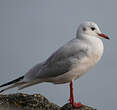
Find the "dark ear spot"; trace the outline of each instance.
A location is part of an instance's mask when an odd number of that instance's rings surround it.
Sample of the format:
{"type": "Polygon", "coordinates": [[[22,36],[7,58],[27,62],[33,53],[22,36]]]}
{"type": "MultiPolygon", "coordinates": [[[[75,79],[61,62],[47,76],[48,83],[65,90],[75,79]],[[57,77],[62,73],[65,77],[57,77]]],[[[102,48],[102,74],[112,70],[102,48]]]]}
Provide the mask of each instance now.
{"type": "Polygon", "coordinates": [[[82,31],[86,31],[86,28],[85,27],[81,28],[84,30],[82,31]]]}
{"type": "Polygon", "coordinates": [[[91,30],[94,31],[95,29],[95,27],[91,27],[91,30]]]}

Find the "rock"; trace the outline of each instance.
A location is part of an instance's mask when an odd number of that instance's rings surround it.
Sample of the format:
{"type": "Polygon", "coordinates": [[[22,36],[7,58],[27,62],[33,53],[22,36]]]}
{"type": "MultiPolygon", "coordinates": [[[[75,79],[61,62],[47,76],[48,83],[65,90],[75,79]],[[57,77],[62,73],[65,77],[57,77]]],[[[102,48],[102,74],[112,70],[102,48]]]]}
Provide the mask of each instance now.
{"type": "Polygon", "coordinates": [[[91,107],[89,107],[85,105],[81,106],[83,107],[77,108],[73,108],[71,104],[67,103],[69,104],[65,104],[63,107],[62,106],[60,110],[97,110],[93,108],[91,107]]]}
{"type": "Polygon", "coordinates": [[[95,109],[94,108],[83,105],[84,106],[78,109],[74,108],[73,108],[71,104],[66,104],[62,107],[60,107],[57,105],[49,101],[48,100],[48,99],[43,96],[39,94],[30,95],[21,93],[15,93],[17,94],[4,95],[0,95],[0,110],[97,110],[95,109]]]}
{"type": "Polygon", "coordinates": [[[50,102],[43,96],[39,94],[30,95],[26,94],[18,93],[17,94],[5,95],[0,95],[0,109],[1,110],[3,109],[4,110],[60,110],[60,107],[55,104],[54,104],[50,102]],[[3,108],[1,109],[1,106],[3,108]]]}

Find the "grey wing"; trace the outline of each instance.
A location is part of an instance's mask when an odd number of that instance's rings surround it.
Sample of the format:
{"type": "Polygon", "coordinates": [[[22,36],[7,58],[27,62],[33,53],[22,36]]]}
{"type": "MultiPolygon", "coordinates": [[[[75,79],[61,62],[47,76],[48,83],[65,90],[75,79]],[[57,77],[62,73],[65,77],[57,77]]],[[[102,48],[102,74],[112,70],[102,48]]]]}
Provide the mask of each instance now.
{"type": "Polygon", "coordinates": [[[24,75],[24,79],[23,80],[25,81],[34,80],[39,72],[44,63],[45,62],[40,62],[42,63],[37,64],[33,67],[24,75]]]}
{"type": "Polygon", "coordinates": [[[54,77],[58,75],[62,74],[68,71],[70,67],[69,63],[66,61],[61,61],[57,62],[53,65],[48,65],[44,62],[36,65],[27,72],[24,76],[24,77],[23,81],[26,82],[33,80],[40,79],[41,78],[45,78],[54,77]]]}
{"type": "Polygon", "coordinates": [[[44,67],[42,67],[40,71],[37,75],[36,78],[46,78],[55,77],[65,73],[69,71],[71,66],[71,63],[69,61],[65,60],[61,61],[59,61],[53,64],[49,64],[51,65],[47,64],[47,66],[45,63],[44,67]]]}
{"type": "Polygon", "coordinates": [[[46,78],[55,77],[63,74],[69,71],[70,71],[71,68],[74,63],[78,63],[82,58],[87,56],[87,46],[84,45],[84,43],[82,47],[82,42],[78,40],[74,39],[76,40],[73,40],[69,42],[59,49],[49,57],[46,61],[39,64],[38,64],[32,68],[32,69],[28,71],[24,77],[24,80],[33,80],[42,78],[46,78]]]}
{"type": "Polygon", "coordinates": [[[51,54],[53,55],[49,57],[42,67],[37,75],[37,78],[46,78],[55,77],[63,74],[69,71],[70,71],[71,68],[73,64],[78,63],[82,58],[87,56],[87,50],[88,52],[87,46],[83,44],[83,46],[81,41],[79,46],[79,40],[75,40],[77,39],[73,40],[69,42],[58,50],[53,54],[51,54]]]}

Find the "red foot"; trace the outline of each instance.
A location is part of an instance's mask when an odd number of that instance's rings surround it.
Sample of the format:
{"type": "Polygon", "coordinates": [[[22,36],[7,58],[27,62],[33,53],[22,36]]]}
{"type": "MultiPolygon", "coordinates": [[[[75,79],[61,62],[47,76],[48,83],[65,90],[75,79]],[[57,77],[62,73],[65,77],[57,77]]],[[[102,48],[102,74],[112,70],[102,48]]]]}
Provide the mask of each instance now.
{"type": "Polygon", "coordinates": [[[73,102],[75,103],[71,103],[74,108],[79,108],[83,106],[84,105],[79,102],[77,103],[73,102]]]}

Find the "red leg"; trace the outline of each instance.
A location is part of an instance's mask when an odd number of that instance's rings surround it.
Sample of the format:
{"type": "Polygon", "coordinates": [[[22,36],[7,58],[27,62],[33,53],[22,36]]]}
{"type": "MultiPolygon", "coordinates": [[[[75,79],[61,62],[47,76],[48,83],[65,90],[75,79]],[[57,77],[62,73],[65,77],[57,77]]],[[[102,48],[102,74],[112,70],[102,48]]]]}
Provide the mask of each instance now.
{"type": "Polygon", "coordinates": [[[73,81],[71,81],[70,84],[70,100],[69,98],[70,104],[72,104],[73,107],[78,108],[82,107],[82,104],[80,102],[76,103],[74,101],[73,88],[73,81]]]}
{"type": "Polygon", "coordinates": [[[74,102],[73,89],[73,82],[70,82],[70,100],[69,98],[70,103],[73,103],[74,102]]]}

